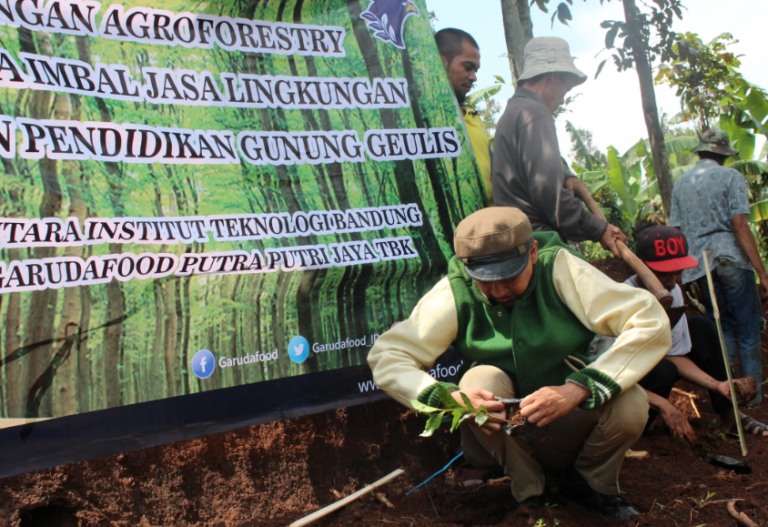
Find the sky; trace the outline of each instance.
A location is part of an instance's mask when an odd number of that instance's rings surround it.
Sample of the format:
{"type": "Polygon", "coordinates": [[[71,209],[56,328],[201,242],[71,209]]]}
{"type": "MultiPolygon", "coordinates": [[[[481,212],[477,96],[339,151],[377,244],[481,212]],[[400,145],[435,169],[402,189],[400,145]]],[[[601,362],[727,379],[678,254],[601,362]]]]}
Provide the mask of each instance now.
{"type": "MultiPolygon", "coordinates": [[[[569,43],[572,55],[576,57],[576,66],[590,78],[571,92],[580,94],[568,108],[572,111],[558,118],[558,136],[562,153],[569,157],[570,142],[564,126],[569,119],[576,127],[591,131],[596,145],[602,152],[612,145],[622,154],[647,133],[641,107],[639,85],[636,70],[618,73],[604,45],[605,31],[599,24],[604,20],[623,20],[623,5],[617,0],[604,2],[602,8],[597,0],[575,1],[570,9],[574,20],[566,27],[556,20],[553,27],[550,21],[552,9],[548,15],[531,6],[534,37],[554,36],[561,37],[569,43]],[[593,78],[602,59],[609,59],[597,80],[593,78]]],[[[743,56],[740,70],[747,81],[768,89],[768,48],[765,44],[764,27],[768,4],[765,0],[731,0],[725,4],[720,0],[684,0],[683,4],[688,7],[681,20],[675,19],[673,31],[696,33],[706,42],[725,32],[731,33],[739,42],[729,49],[743,56]]],[[[482,88],[494,84],[494,75],[500,75],[509,83],[511,79],[501,16],[500,0],[426,0],[428,9],[436,14],[435,30],[454,26],[472,34],[480,46],[481,63],[476,88],[482,88]]],[[[656,85],[656,97],[659,110],[672,116],[680,112],[680,102],[668,86],[656,85]]],[[[496,97],[503,108],[513,93],[513,87],[507,86],[496,97]]],[[[756,151],[760,151],[762,141],[758,138],[756,151]]],[[[557,5],[560,0],[551,0],[550,4],[557,5]]]]}

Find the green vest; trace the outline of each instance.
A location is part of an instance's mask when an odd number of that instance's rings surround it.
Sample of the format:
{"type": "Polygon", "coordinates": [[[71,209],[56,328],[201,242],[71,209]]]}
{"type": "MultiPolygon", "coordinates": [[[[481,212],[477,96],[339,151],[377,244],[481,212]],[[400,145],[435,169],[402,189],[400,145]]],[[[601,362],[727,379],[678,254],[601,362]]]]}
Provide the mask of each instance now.
{"type": "Polygon", "coordinates": [[[574,370],[565,363],[567,356],[578,358],[569,362],[578,369],[589,363],[586,355],[594,333],[584,326],[560,298],[555,288],[553,277],[554,262],[559,251],[566,250],[582,257],[560,242],[557,232],[543,232],[532,235],[539,243],[538,250],[539,260],[534,266],[530,284],[511,308],[493,304],[485,297],[473,280],[467,274],[461,261],[454,257],[450,262],[448,276],[457,308],[458,322],[458,334],[452,345],[470,361],[498,367],[508,373],[516,383],[516,396],[524,397],[542,387],[562,385],[574,370]]]}

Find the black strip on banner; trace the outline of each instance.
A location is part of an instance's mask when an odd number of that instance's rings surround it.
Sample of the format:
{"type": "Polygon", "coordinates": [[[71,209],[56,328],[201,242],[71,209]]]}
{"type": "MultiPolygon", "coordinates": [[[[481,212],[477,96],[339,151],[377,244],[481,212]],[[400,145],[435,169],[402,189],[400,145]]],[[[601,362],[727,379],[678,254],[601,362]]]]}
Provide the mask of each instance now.
{"type": "MultiPolygon", "coordinates": [[[[0,429],[0,478],[193,438],[305,415],[382,400],[389,397],[372,382],[370,369],[364,365],[320,372],[181,396],[36,422],[25,425],[0,429]]],[[[441,381],[455,382],[462,359],[455,351],[450,350],[436,362],[431,374],[441,381]]]]}

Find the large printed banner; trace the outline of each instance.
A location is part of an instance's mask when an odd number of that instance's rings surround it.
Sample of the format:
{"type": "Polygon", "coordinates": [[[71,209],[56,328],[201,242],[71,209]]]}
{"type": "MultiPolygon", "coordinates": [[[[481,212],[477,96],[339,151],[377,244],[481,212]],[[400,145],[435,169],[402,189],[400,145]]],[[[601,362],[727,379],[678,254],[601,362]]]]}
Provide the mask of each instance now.
{"type": "MultiPolygon", "coordinates": [[[[210,4],[171,0],[139,0],[113,4],[84,0],[0,0],[0,158],[4,170],[0,208],[0,409],[3,418],[24,420],[69,416],[256,383],[263,387],[292,378],[291,393],[322,400],[323,386],[312,375],[360,367],[377,336],[408,314],[417,300],[445,271],[456,223],[486,202],[456,104],[433,40],[424,0],[229,0],[210,4]]],[[[377,387],[348,378],[362,393],[377,387]]],[[[345,375],[325,376],[331,383],[345,382],[345,375]]]]}

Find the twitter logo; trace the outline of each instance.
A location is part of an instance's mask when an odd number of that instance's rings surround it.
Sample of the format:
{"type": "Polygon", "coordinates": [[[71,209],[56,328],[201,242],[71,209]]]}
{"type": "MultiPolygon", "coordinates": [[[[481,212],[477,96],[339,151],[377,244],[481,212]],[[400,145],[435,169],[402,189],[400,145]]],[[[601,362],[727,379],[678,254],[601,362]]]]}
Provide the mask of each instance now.
{"type": "Polygon", "coordinates": [[[288,347],[288,355],[291,360],[296,363],[303,363],[309,355],[310,347],[308,342],[303,336],[295,336],[290,340],[288,347]]]}

